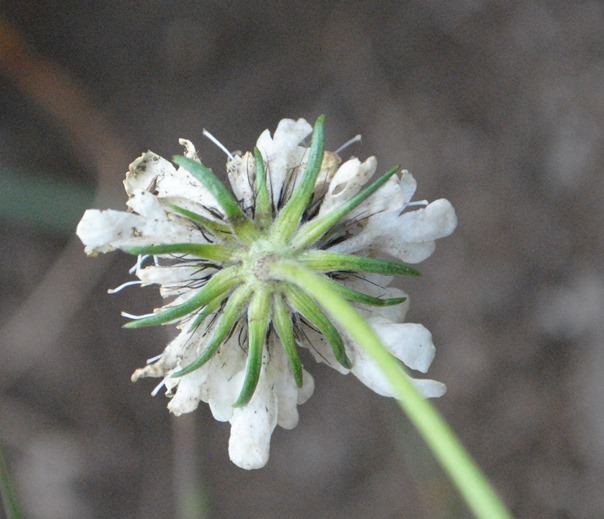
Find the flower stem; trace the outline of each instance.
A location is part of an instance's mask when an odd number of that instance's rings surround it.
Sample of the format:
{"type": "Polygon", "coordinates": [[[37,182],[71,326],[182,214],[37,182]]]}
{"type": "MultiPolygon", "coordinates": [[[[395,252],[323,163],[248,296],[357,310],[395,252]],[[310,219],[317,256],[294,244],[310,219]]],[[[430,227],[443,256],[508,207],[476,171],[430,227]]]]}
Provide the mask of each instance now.
{"type": "Polygon", "coordinates": [[[0,497],[3,504],[3,508],[7,519],[19,519],[22,517],[14,491],[5,458],[2,446],[0,444],[0,497]]]}
{"type": "Polygon", "coordinates": [[[341,297],[325,278],[296,263],[283,261],[274,263],[271,268],[272,274],[277,278],[297,285],[313,297],[331,316],[342,330],[343,329],[367,352],[389,381],[401,407],[418,430],[442,466],[456,486],[477,518],[484,519],[511,519],[512,517],[487,480],[454,433],[432,404],[421,396],[411,382],[400,364],[386,349],[374,331],[357,310],[341,297]]]}

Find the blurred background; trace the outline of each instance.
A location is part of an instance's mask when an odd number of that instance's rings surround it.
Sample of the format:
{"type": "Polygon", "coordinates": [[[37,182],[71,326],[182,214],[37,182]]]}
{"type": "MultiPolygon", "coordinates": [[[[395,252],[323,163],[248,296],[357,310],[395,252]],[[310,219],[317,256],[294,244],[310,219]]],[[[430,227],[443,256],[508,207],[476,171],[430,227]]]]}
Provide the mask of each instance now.
{"type": "Polygon", "coordinates": [[[123,330],[120,310],[143,314],[160,301],[154,290],[133,288],[111,296],[105,292],[127,280],[132,258],[118,253],[89,260],[73,231],[86,207],[123,209],[126,198],[121,183],[129,163],[148,148],[166,157],[180,152],[179,136],[196,142],[205,163],[222,172],[226,157],[201,134],[206,127],[230,149],[250,150],[263,128],[274,129],[281,118],[327,116],[327,149],[334,149],[359,132],[364,142],[347,151],[362,158],[376,154],[381,172],[398,163],[415,174],[420,199],[450,198],[459,215],[459,227],[420,268],[423,278],[402,282],[412,301],[408,320],[427,325],[439,350],[430,375],[448,384],[449,392],[436,403],[518,518],[604,518],[604,319],[603,224],[604,4],[600,1],[383,1],[277,2],[153,0],[40,2],[5,0],[0,5],[0,437],[26,517],[37,519],[106,518],[463,518],[471,515],[394,402],[377,397],[354,379],[306,362],[316,381],[316,394],[300,409],[301,423],[292,431],[275,430],[268,467],[251,473],[238,469],[227,460],[228,424],[214,422],[206,406],[178,420],[168,416],[165,396],[149,397],[154,381],[129,382],[132,371],[163,350],[171,330],[123,330]]]}

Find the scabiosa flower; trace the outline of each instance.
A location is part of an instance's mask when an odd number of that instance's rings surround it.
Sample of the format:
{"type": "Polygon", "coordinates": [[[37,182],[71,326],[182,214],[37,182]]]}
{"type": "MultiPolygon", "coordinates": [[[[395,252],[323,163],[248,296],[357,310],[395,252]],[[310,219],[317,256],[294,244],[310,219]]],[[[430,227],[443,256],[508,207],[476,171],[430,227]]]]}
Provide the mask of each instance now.
{"type": "MultiPolygon", "coordinates": [[[[370,183],[377,166],[376,158],[341,160],[337,153],[324,152],[323,116],[312,127],[304,120],[282,119],[272,137],[267,129],[260,136],[254,153],[228,155],[227,172],[232,192],[200,161],[192,143],[183,139],[184,156],[173,158],[177,166],[149,151],[131,164],[125,180],[129,212],[87,210],[76,231],[89,255],[119,249],[139,257],[133,270],[142,285],[157,284],[168,303],[146,316],[129,316],[128,329],[174,323],[181,331],[161,354],[133,373],[132,379],[159,377],[170,398],[169,410],[177,415],[195,410],[201,400],[208,403],[215,419],[232,423],[229,452],[232,462],[245,469],[261,468],[268,460],[271,434],[276,425],[290,429],[298,423],[297,407],[312,395],[315,382],[302,365],[297,347],[307,348],[317,361],[325,363],[344,374],[351,372],[379,395],[393,396],[389,384],[361,347],[348,336],[346,328],[333,325],[318,297],[313,297],[299,284],[288,282],[278,274],[278,266],[294,265],[317,272],[342,298],[354,304],[370,324],[389,351],[411,369],[426,373],[436,352],[430,332],[420,324],[403,323],[409,300],[402,290],[389,286],[394,276],[419,274],[411,265],[432,255],[435,240],[450,234],[457,224],[454,209],[447,200],[411,202],[417,184],[411,174],[396,167],[370,183]],[[312,133],[310,148],[302,143],[312,133]]],[[[442,383],[425,379],[412,380],[424,397],[439,397],[446,391],[442,383]]]]}

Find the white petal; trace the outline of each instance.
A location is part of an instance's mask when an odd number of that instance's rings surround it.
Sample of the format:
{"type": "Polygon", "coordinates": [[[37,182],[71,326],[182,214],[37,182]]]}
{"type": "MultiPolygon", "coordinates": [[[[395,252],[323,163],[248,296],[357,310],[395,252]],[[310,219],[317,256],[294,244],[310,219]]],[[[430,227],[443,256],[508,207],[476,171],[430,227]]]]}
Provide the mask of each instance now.
{"type": "Polygon", "coordinates": [[[404,302],[394,305],[379,307],[370,307],[360,308],[361,312],[368,317],[374,316],[390,322],[403,322],[405,318],[410,305],[410,300],[408,294],[401,290],[395,287],[386,287],[382,293],[378,296],[386,299],[403,297],[407,298],[404,302]]]}
{"type": "Polygon", "coordinates": [[[418,390],[424,397],[429,398],[437,398],[442,396],[446,393],[447,389],[446,385],[440,382],[434,380],[428,379],[412,379],[411,380],[418,390]]]}
{"type": "Polygon", "coordinates": [[[233,159],[227,162],[227,174],[235,197],[239,200],[243,200],[244,204],[244,208],[252,207],[254,203],[254,190],[252,186],[255,185],[256,172],[255,159],[253,155],[248,152],[243,157],[234,155],[233,159]]]}
{"type": "Polygon", "coordinates": [[[315,199],[320,199],[326,192],[327,188],[340,165],[341,159],[338,155],[332,152],[325,151],[320,170],[318,174],[314,190],[315,199]]]}
{"type": "Polygon", "coordinates": [[[397,224],[405,230],[402,233],[406,242],[424,242],[438,239],[450,235],[454,230],[457,224],[457,218],[453,207],[449,201],[445,199],[440,199],[431,203],[423,209],[407,212],[400,216],[397,220],[397,224]]]}
{"type": "Polygon", "coordinates": [[[176,415],[190,412],[196,409],[201,399],[201,394],[208,376],[208,371],[205,366],[185,376],[176,378],[170,375],[181,369],[195,359],[208,340],[207,336],[199,333],[194,333],[184,330],[168,344],[158,361],[134,372],[131,380],[135,381],[139,378],[163,376],[167,394],[172,396],[167,408],[176,415]]]}
{"type": "MultiPolygon", "coordinates": [[[[201,268],[198,263],[190,266],[186,264],[182,263],[175,266],[149,266],[137,270],[136,274],[143,283],[143,285],[157,284],[161,285],[160,290],[162,297],[168,297],[182,294],[184,292],[190,292],[191,288],[188,283],[199,278],[201,268]]],[[[216,272],[214,268],[203,268],[203,274],[206,275],[216,272]]]]}
{"type": "Polygon", "coordinates": [[[141,190],[145,191],[152,187],[154,180],[161,178],[167,175],[173,175],[176,171],[173,165],[169,161],[150,151],[148,151],[131,163],[124,182],[126,193],[130,196],[136,190],[141,190]]]}
{"type": "MultiPolygon", "coordinates": [[[[238,388],[234,383],[232,379],[228,379],[222,376],[212,376],[209,386],[209,393],[207,398],[213,417],[218,421],[228,421],[232,418],[233,412],[233,404],[237,396],[236,392],[238,388]]],[[[215,362],[212,366],[216,366],[215,362]]]]}
{"type": "Polygon", "coordinates": [[[354,356],[353,367],[351,371],[362,383],[381,396],[393,397],[393,393],[390,385],[378,367],[366,354],[360,347],[355,352],[354,356]]]}
{"type": "Polygon", "coordinates": [[[208,379],[206,399],[215,419],[222,421],[230,420],[233,414],[233,406],[241,388],[241,382],[239,378],[245,367],[247,355],[239,346],[237,338],[233,334],[219,349],[207,365],[210,372],[208,379]]]}
{"type": "Polygon", "coordinates": [[[141,190],[135,190],[127,202],[127,206],[136,213],[149,219],[166,219],[165,207],[154,195],[147,191],[141,190]]]}
{"type": "Polygon", "coordinates": [[[199,158],[195,147],[191,141],[187,139],[181,138],[180,137],[179,142],[184,148],[184,156],[191,159],[199,161],[199,158]]]}
{"type": "MultiPolygon", "coordinates": [[[[231,461],[241,468],[249,470],[261,468],[267,463],[269,456],[271,435],[276,425],[277,417],[275,396],[268,386],[266,377],[261,375],[260,380],[253,397],[247,405],[234,409],[233,414],[230,420],[231,426],[231,434],[229,442],[229,454],[231,461]]],[[[237,378],[241,385],[243,378],[243,371],[237,378]]]]}
{"type": "Polygon", "coordinates": [[[404,205],[408,205],[416,191],[417,184],[412,174],[406,170],[403,170],[401,179],[399,184],[404,201],[404,205]]]}
{"type": "Polygon", "coordinates": [[[447,236],[454,230],[457,223],[455,212],[450,202],[444,199],[440,199],[419,210],[407,212],[399,216],[397,211],[384,212],[375,214],[368,219],[366,227],[356,235],[330,248],[332,252],[352,253],[367,249],[376,250],[393,256],[408,263],[417,263],[424,260],[432,254],[435,248],[434,240],[447,236]]]}
{"type": "MultiPolygon", "coordinates": [[[[164,364],[169,369],[171,373],[179,370],[187,366],[199,356],[200,352],[204,350],[209,340],[209,334],[205,334],[201,333],[199,328],[193,331],[186,327],[167,346],[164,351],[160,362],[164,364]]],[[[172,379],[177,383],[181,378],[172,379]]]]}
{"type": "Polygon", "coordinates": [[[375,172],[377,165],[377,161],[375,157],[371,157],[362,163],[356,158],[351,159],[341,165],[333,177],[330,183],[319,212],[319,216],[332,210],[338,207],[347,201],[359,192],[365,185],[375,172]]]}
{"type": "Polygon", "coordinates": [[[115,250],[120,242],[134,237],[135,233],[133,230],[144,225],[144,219],[140,216],[128,213],[112,210],[86,210],[83,216],[77,227],[76,233],[85,246],[85,252],[90,255],[115,250]]]}
{"type": "Polygon", "coordinates": [[[264,131],[257,140],[257,145],[264,159],[268,175],[268,184],[272,194],[273,204],[277,205],[286,177],[302,164],[307,148],[298,146],[312,131],[311,125],[303,119],[294,120],[288,119],[283,119],[279,123],[272,139],[268,130],[264,131]]]}
{"type": "MultiPolygon", "coordinates": [[[[408,323],[391,323],[373,318],[370,323],[390,353],[403,362],[410,368],[423,372],[427,371],[434,357],[435,351],[430,332],[420,324],[408,323]]],[[[378,367],[362,348],[355,346],[352,373],[363,383],[377,393],[384,396],[394,396],[390,385],[378,367]]],[[[423,395],[427,397],[441,396],[444,392],[444,385],[434,381],[428,382],[419,381],[418,388],[423,395]]]]}
{"type": "Polygon", "coordinates": [[[426,373],[435,355],[435,349],[432,339],[431,333],[421,324],[409,323],[395,323],[379,322],[371,321],[372,326],[386,347],[393,355],[406,364],[409,368],[426,373]]]}
{"type": "Polygon", "coordinates": [[[374,296],[380,296],[386,288],[394,280],[394,276],[388,276],[380,274],[370,273],[359,273],[347,278],[345,284],[351,286],[351,287],[374,296]]]}
{"type": "Polygon", "coordinates": [[[142,368],[136,369],[131,376],[131,382],[137,382],[141,378],[145,378],[149,377],[156,378],[163,377],[165,376],[165,372],[162,365],[157,362],[155,363],[149,364],[142,368]]]}
{"type": "Polygon", "coordinates": [[[271,385],[275,394],[278,404],[278,415],[277,424],[283,428],[288,429],[292,429],[298,424],[299,416],[297,406],[305,402],[311,395],[314,389],[314,382],[311,376],[307,372],[303,372],[303,384],[302,388],[298,388],[291,372],[287,356],[280,343],[272,335],[269,344],[271,353],[266,375],[269,380],[272,380],[271,385]]]}
{"type": "Polygon", "coordinates": [[[287,358],[281,346],[277,343],[272,350],[270,362],[267,371],[267,376],[273,380],[273,389],[278,402],[278,411],[277,424],[286,429],[293,429],[298,423],[299,417],[297,408],[298,390],[288,365],[287,358]]]}
{"type": "Polygon", "coordinates": [[[392,213],[384,214],[371,218],[365,232],[369,233],[373,230],[375,234],[371,246],[376,249],[410,263],[417,263],[424,260],[434,252],[435,246],[434,240],[445,237],[452,233],[457,224],[457,218],[453,207],[448,200],[438,199],[422,209],[405,213],[399,217],[395,217],[392,213]]]}
{"type": "MultiPolygon", "coordinates": [[[[156,196],[166,204],[176,204],[209,217],[214,218],[203,208],[208,207],[220,212],[220,206],[210,192],[184,168],[175,169],[170,162],[151,152],[147,152],[131,164],[125,180],[126,192],[131,196],[137,191],[148,191],[156,196]]],[[[195,158],[196,152],[189,141],[182,140],[185,147],[185,155],[191,158],[195,158]]]]}
{"type": "Polygon", "coordinates": [[[398,178],[395,174],[377,191],[346,216],[347,220],[356,220],[369,217],[383,212],[396,211],[402,211],[406,204],[404,195],[398,178]]]}
{"type": "Polygon", "coordinates": [[[273,138],[273,144],[275,148],[279,148],[282,150],[291,150],[296,148],[312,131],[312,127],[304,118],[300,118],[295,121],[292,119],[283,119],[279,122],[273,138]]]}
{"type": "Polygon", "coordinates": [[[201,390],[207,379],[207,370],[202,369],[198,369],[189,374],[177,379],[178,383],[175,395],[172,397],[167,406],[170,411],[177,416],[194,411],[198,406],[201,399],[201,390]]]}
{"type": "Polygon", "coordinates": [[[326,364],[337,371],[343,374],[349,373],[349,370],[345,368],[337,361],[330,345],[326,338],[320,333],[315,331],[309,327],[303,327],[304,335],[304,339],[301,343],[301,345],[307,348],[317,362],[326,364]]]}
{"type": "Polygon", "coordinates": [[[136,228],[135,236],[137,245],[167,243],[207,243],[206,239],[194,223],[186,219],[166,211],[165,203],[147,191],[135,191],[127,203],[132,210],[144,217],[144,225],[136,228]]]}
{"type": "Polygon", "coordinates": [[[375,248],[375,249],[387,254],[391,255],[407,263],[415,264],[425,260],[432,255],[436,247],[435,241],[413,243],[402,241],[396,241],[389,242],[386,240],[380,240],[375,248]]]}
{"type": "MultiPolygon", "coordinates": [[[[360,381],[379,395],[390,397],[394,396],[391,386],[375,363],[362,351],[358,350],[356,355],[352,372],[360,381]]],[[[429,398],[442,396],[446,390],[446,386],[439,382],[431,380],[414,379],[410,377],[409,378],[423,396],[429,398]]]]}
{"type": "Polygon", "coordinates": [[[304,404],[312,395],[314,391],[315,385],[312,375],[304,370],[303,373],[303,384],[301,388],[299,388],[298,393],[297,404],[300,405],[304,404]]]}
{"type": "Polygon", "coordinates": [[[146,213],[145,217],[140,215],[112,210],[87,210],[80,221],[76,232],[84,244],[86,254],[93,254],[102,253],[129,246],[141,246],[162,243],[171,243],[190,242],[203,243],[207,241],[194,225],[183,219],[167,215],[155,201],[153,195],[148,194],[144,195],[141,192],[129,201],[137,201],[133,205],[146,213]]]}

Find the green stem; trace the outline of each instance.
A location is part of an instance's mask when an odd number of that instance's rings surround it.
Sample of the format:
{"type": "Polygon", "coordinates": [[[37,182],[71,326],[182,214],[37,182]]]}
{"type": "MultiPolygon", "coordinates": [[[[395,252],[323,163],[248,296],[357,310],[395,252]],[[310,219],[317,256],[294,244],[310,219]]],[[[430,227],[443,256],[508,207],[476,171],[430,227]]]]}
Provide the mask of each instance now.
{"type": "Polygon", "coordinates": [[[484,475],[465,449],[449,426],[430,402],[422,397],[414,386],[398,361],[387,351],[374,331],[357,310],[343,299],[323,277],[296,263],[286,261],[272,264],[271,271],[276,278],[295,284],[307,292],[320,303],[340,327],[345,330],[367,353],[378,366],[389,381],[401,407],[418,430],[444,469],[457,487],[476,517],[482,519],[511,519],[512,517],[496,494],[484,475]]]}
{"type": "Polygon", "coordinates": [[[20,510],[13,488],[2,446],[0,444],[0,495],[4,511],[7,519],[18,519],[22,518],[20,510]]]}

